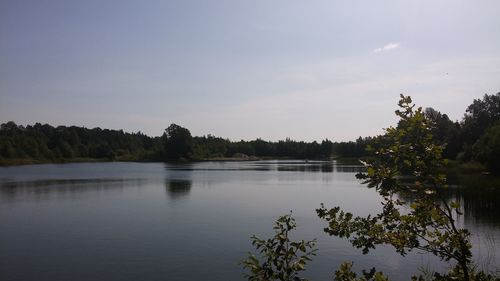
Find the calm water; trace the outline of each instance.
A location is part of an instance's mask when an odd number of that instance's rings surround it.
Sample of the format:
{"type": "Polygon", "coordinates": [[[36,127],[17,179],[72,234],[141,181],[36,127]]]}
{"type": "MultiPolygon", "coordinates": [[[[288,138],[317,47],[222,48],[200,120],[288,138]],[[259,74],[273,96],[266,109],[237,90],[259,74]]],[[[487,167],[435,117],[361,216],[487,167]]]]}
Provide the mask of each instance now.
{"type": "MultiPolygon", "coordinates": [[[[375,266],[397,280],[406,279],[420,269],[441,269],[442,265],[436,259],[416,252],[404,258],[394,253],[391,247],[380,248],[365,256],[344,240],[330,237],[323,233],[324,222],[316,217],[315,210],[322,202],[331,207],[338,205],[356,214],[365,215],[380,210],[379,196],[374,191],[360,184],[354,177],[361,167],[332,162],[270,161],[252,162],[208,162],[177,165],[158,163],[103,163],[57,164],[5,167],[0,168],[0,280],[245,280],[239,263],[252,248],[248,239],[253,233],[262,238],[271,236],[273,219],[292,210],[299,226],[294,238],[307,239],[319,238],[319,254],[308,267],[305,276],[315,280],[331,280],[332,273],[342,261],[353,260],[357,269],[375,266]]],[[[447,196],[461,201],[466,211],[462,223],[474,233],[476,259],[487,269],[494,270],[500,267],[500,258],[494,254],[500,251],[500,189],[496,182],[458,177],[451,179],[454,185],[447,190],[447,196]],[[462,185],[481,185],[482,188],[463,188],[462,185]]]]}

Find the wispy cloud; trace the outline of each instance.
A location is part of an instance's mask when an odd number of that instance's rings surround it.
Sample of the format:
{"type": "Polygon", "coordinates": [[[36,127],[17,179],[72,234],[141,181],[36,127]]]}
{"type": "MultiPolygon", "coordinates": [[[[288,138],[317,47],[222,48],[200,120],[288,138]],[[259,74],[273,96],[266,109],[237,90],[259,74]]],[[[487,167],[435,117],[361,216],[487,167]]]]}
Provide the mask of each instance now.
{"type": "Polygon", "coordinates": [[[400,45],[400,43],[396,42],[398,43],[390,43],[380,48],[375,49],[374,52],[382,52],[392,50],[398,48],[400,45]]]}

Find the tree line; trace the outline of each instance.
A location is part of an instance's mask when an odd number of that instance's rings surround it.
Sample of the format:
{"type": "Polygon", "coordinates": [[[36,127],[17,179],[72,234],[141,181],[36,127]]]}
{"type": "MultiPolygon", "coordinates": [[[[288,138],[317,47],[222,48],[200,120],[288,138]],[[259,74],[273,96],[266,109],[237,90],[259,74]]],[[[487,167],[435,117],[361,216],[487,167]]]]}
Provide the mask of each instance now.
{"type": "Polygon", "coordinates": [[[326,139],[319,143],[315,141],[313,142],[295,141],[290,139],[274,142],[258,139],[250,141],[234,141],[210,135],[204,136],[192,136],[189,130],[173,123],[167,128],[161,137],[150,137],[140,132],[134,133],[128,133],[121,130],[113,130],[97,128],[92,129],[75,126],[59,126],[55,127],[48,124],[37,124],[22,126],[10,121],[0,125],[0,161],[15,160],[33,160],[37,162],[65,161],[91,159],[96,159],[118,161],[146,161],[189,160],[201,160],[227,157],[231,157],[237,154],[260,157],[280,157],[306,159],[325,159],[331,156],[335,147],[338,143],[333,143],[326,139]]]}
{"type": "MultiPolygon", "coordinates": [[[[328,159],[332,157],[365,157],[383,141],[384,136],[360,137],[356,141],[335,142],[325,139],[320,142],[315,141],[311,142],[297,141],[288,138],[276,142],[259,139],[248,141],[235,141],[211,135],[203,136],[192,136],[188,129],[172,123],[160,137],[150,137],[140,132],[128,133],[121,130],[113,130],[97,128],[90,129],[76,126],[62,126],[54,127],[50,125],[37,123],[33,125],[23,126],[10,121],[0,125],[0,163],[10,163],[17,160],[32,160],[36,162],[67,161],[77,161],[87,159],[95,159],[125,161],[159,161],[182,160],[201,160],[231,157],[237,155],[276,158],[315,159],[328,159]]],[[[447,115],[429,107],[424,110],[426,118],[431,121],[433,135],[437,142],[444,147],[443,154],[444,158],[466,162],[472,161],[484,164],[490,171],[500,172],[500,93],[492,95],[485,94],[482,99],[476,99],[467,107],[462,121],[452,121],[447,115]]]]}
{"type": "Polygon", "coordinates": [[[21,126],[11,121],[0,125],[0,159],[30,159],[43,162],[68,160],[85,158],[115,160],[134,160],[155,159],[157,151],[161,150],[161,143],[159,138],[153,138],[140,133],[127,133],[120,130],[112,130],[97,128],[90,129],[82,127],[72,126],[62,126],[54,127],[50,125],[37,123],[35,125],[21,126]]]}

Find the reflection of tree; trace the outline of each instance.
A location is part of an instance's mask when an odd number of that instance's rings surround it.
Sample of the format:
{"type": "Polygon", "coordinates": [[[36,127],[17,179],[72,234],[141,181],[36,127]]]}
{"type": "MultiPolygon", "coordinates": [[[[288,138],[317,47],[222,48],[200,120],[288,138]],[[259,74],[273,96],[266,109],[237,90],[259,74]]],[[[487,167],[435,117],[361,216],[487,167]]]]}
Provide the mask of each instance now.
{"type": "MultiPolygon", "coordinates": [[[[487,189],[481,190],[457,187],[458,188],[443,188],[439,189],[440,195],[448,202],[458,202],[460,205],[460,210],[464,215],[464,219],[467,224],[469,222],[473,224],[480,222],[495,224],[498,223],[498,219],[500,216],[500,204],[498,200],[500,193],[498,190],[487,189]]],[[[415,198],[410,195],[412,194],[398,194],[398,198],[404,201],[409,205],[414,202],[415,198]]]]}
{"type": "Polygon", "coordinates": [[[500,203],[498,199],[500,196],[500,178],[498,177],[476,174],[472,174],[468,175],[448,175],[449,183],[454,186],[459,186],[459,188],[448,188],[442,191],[443,195],[452,200],[460,202],[465,220],[474,223],[481,222],[498,224],[500,216],[500,203]]]}
{"type": "Polygon", "coordinates": [[[328,161],[326,162],[292,162],[278,165],[277,170],[280,171],[305,172],[323,172],[328,173],[333,172],[333,163],[328,161]]]}
{"type": "MultiPolygon", "coordinates": [[[[450,177],[450,182],[451,186],[438,189],[439,194],[448,202],[458,202],[460,205],[460,210],[464,215],[465,222],[473,224],[481,222],[492,224],[498,224],[500,216],[500,203],[498,199],[500,196],[500,190],[494,187],[499,185],[499,179],[492,177],[488,177],[480,175],[465,175],[458,178],[450,177]]],[[[414,198],[410,192],[405,194],[397,194],[399,199],[403,200],[409,205],[414,202],[414,198]]],[[[412,186],[409,179],[402,179],[398,181],[408,186],[412,186]]]]}
{"type": "Polygon", "coordinates": [[[321,165],[321,172],[325,173],[329,173],[333,172],[333,165],[330,161],[329,163],[327,163],[323,165],[321,165]]]}
{"type": "Polygon", "coordinates": [[[188,195],[191,189],[192,185],[192,181],[188,179],[167,179],[165,183],[165,188],[167,192],[167,193],[171,199],[177,199],[184,196],[188,195]]]}
{"type": "Polygon", "coordinates": [[[364,172],[365,170],[366,169],[362,166],[358,165],[335,165],[335,171],[339,173],[355,173],[364,172]]]}
{"type": "Polygon", "coordinates": [[[37,199],[50,199],[53,195],[64,196],[68,195],[68,196],[80,193],[110,190],[113,189],[121,189],[128,186],[140,186],[142,182],[138,179],[130,179],[110,178],[106,179],[98,178],[91,178],[87,179],[47,179],[27,181],[0,182],[0,200],[4,201],[14,201],[20,198],[24,199],[33,197],[37,199]]]}
{"type": "Polygon", "coordinates": [[[460,202],[466,223],[467,221],[477,222],[498,223],[498,219],[500,216],[500,204],[498,200],[500,193],[498,190],[492,189],[486,189],[476,190],[469,188],[454,188],[443,191],[444,195],[450,199],[455,201],[460,202]]]}

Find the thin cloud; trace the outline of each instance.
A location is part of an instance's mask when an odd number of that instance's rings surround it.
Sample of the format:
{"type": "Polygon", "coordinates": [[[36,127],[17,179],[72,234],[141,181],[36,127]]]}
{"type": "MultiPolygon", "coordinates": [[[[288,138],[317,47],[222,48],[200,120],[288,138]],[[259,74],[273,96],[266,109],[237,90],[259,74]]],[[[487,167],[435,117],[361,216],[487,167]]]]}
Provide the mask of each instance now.
{"type": "Polygon", "coordinates": [[[380,48],[375,49],[374,52],[382,52],[392,50],[398,48],[400,45],[400,43],[390,43],[380,48]]]}

